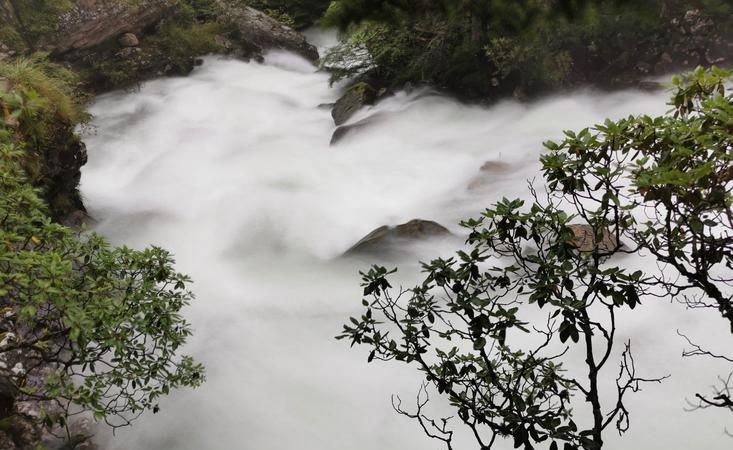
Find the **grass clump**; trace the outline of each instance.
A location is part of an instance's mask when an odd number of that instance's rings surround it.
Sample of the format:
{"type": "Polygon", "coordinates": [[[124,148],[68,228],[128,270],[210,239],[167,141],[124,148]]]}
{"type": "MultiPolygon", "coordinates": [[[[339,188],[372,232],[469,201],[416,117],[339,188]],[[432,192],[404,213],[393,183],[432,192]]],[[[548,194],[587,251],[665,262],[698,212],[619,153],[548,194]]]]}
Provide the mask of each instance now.
{"type": "Polygon", "coordinates": [[[78,82],[76,75],[62,66],[49,62],[45,54],[37,54],[26,57],[20,57],[9,60],[0,61],[0,77],[8,80],[13,89],[31,91],[36,92],[45,103],[45,112],[49,112],[66,123],[74,124],[84,119],[84,115],[81,105],[81,96],[76,89],[78,82]]]}

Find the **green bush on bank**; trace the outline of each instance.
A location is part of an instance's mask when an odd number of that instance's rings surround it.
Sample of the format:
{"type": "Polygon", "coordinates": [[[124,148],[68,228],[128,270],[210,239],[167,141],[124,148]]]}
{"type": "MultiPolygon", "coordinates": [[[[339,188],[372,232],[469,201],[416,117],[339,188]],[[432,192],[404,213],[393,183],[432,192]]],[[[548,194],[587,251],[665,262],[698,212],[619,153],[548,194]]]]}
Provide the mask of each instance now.
{"type": "Polygon", "coordinates": [[[127,425],[144,410],[158,411],[157,400],[172,389],[198,386],[204,381],[203,366],[178,353],[192,332],[180,312],[194,297],[187,288],[190,278],[174,271],[172,255],[157,246],[140,251],[113,247],[102,237],[93,233],[80,233],[51,221],[47,206],[28,178],[28,162],[36,147],[34,129],[65,115],[71,120],[71,111],[61,112],[51,98],[63,100],[66,91],[62,82],[47,75],[38,67],[27,61],[17,61],[13,67],[2,66],[4,73],[32,75],[22,83],[15,79],[10,92],[0,90],[0,215],[3,225],[0,229],[0,309],[4,318],[0,326],[0,335],[6,338],[0,354],[7,361],[19,361],[25,370],[0,374],[18,393],[18,400],[50,401],[53,408],[44,408],[40,419],[45,427],[64,426],[70,414],[82,409],[114,426],[127,425]]]}
{"type": "MultiPolygon", "coordinates": [[[[370,66],[372,74],[390,87],[399,87],[406,82],[424,82],[466,97],[488,98],[522,92],[531,93],[588,83],[612,87],[625,85],[642,77],[670,46],[667,31],[675,18],[683,17],[692,6],[679,0],[651,0],[643,2],[605,1],[586,0],[574,3],[575,7],[562,8],[563,2],[547,2],[488,0],[465,2],[425,1],[421,8],[407,7],[403,1],[385,0],[375,6],[365,0],[337,0],[332,3],[323,20],[324,24],[338,27],[342,30],[344,44],[328,57],[329,66],[346,68],[335,72],[336,77],[351,77],[370,66]],[[355,49],[367,49],[371,64],[347,64],[355,49]]],[[[703,16],[715,18],[720,30],[724,30],[731,4],[722,0],[707,0],[699,5],[703,16]]]]}

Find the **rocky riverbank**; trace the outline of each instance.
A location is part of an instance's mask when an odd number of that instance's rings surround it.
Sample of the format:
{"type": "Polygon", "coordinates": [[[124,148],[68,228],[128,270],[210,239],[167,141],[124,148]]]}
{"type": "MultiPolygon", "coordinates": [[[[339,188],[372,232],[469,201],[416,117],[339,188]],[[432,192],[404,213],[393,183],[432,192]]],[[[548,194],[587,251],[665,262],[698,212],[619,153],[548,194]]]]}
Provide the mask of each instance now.
{"type": "MultiPolygon", "coordinates": [[[[149,79],[189,73],[197,63],[197,58],[208,53],[227,55],[237,58],[261,60],[264,52],[274,49],[291,51],[316,64],[319,58],[316,48],[308,43],[303,35],[269,16],[234,0],[191,1],[187,0],[87,0],[38,2],[36,10],[28,9],[29,2],[0,0],[0,132],[26,154],[21,161],[28,181],[42,192],[52,220],[77,228],[87,220],[84,204],[78,189],[82,167],[87,161],[86,147],[75,131],[87,121],[84,104],[91,96],[115,89],[133,87],[149,79]]],[[[4,450],[25,450],[41,446],[48,450],[92,449],[90,422],[76,420],[67,427],[49,426],[64,412],[52,401],[32,399],[10,381],[23,373],[27,388],[35,383],[43,383],[46,369],[20,349],[8,351],[14,344],[14,337],[8,332],[16,322],[14,311],[5,311],[0,324],[0,346],[4,347],[0,360],[0,448],[4,450]]]]}
{"type": "MultiPolygon", "coordinates": [[[[236,0],[211,0],[200,2],[185,0],[76,0],[72,2],[49,2],[37,10],[27,10],[27,3],[10,0],[0,0],[0,18],[4,24],[0,29],[0,61],[8,75],[0,75],[0,89],[10,92],[19,92],[25,89],[39,89],[15,65],[27,63],[28,58],[39,60],[35,68],[52,78],[64,70],[72,75],[73,81],[63,80],[68,88],[64,94],[69,102],[81,103],[90,95],[117,89],[133,87],[147,80],[165,76],[186,75],[196,66],[199,55],[220,54],[248,60],[261,60],[264,52],[274,49],[291,51],[316,64],[319,58],[317,49],[308,43],[303,35],[269,16],[236,0]]],[[[84,206],[77,189],[81,168],[86,162],[86,152],[83,144],[75,134],[75,128],[81,119],[52,114],[53,118],[44,121],[47,128],[46,139],[33,145],[31,179],[44,193],[54,219],[70,225],[78,225],[84,221],[84,206]]]]}

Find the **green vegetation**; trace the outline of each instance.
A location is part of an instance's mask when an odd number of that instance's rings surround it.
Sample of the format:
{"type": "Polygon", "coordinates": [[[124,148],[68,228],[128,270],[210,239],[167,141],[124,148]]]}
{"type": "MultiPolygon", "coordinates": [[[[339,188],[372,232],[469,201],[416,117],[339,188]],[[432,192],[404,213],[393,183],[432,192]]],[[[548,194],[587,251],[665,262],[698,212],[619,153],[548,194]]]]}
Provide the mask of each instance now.
{"type": "MultiPolygon", "coordinates": [[[[399,87],[406,82],[424,82],[469,98],[490,98],[514,93],[519,96],[586,83],[608,86],[622,86],[640,78],[653,69],[663,54],[671,48],[668,32],[672,17],[681,18],[690,5],[679,0],[652,0],[641,2],[609,1],[535,1],[479,0],[458,2],[430,1],[407,2],[395,0],[372,2],[364,0],[339,0],[332,3],[323,20],[325,24],[339,27],[344,34],[344,46],[329,57],[328,67],[347,67],[335,73],[336,77],[350,77],[369,67],[371,74],[389,87],[399,87]],[[367,50],[371,60],[364,64],[343,64],[358,49],[367,50]]],[[[701,5],[704,14],[715,19],[720,30],[726,30],[726,23],[718,13],[731,7],[726,1],[710,0],[701,5]]]]}
{"type": "MultiPolygon", "coordinates": [[[[644,302],[660,297],[688,302],[692,308],[716,308],[733,334],[733,307],[731,303],[733,253],[733,95],[727,91],[733,72],[714,68],[676,78],[671,113],[660,117],[634,116],[567,133],[562,143],[546,142],[549,152],[541,158],[547,195],[531,189],[532,202],[504,199],[485,211],[479,219],[467,220],[469,250],[424,264],[425,280],[414,288],[395,292],[388,280],[392,271],[376,266],[363,275],[365,314],[345,325],[339,338],[369,347],[369,360],[398,361],[415,366],[425,377],[414,410],[397,403],[397,411],[419,422],[426,434],[451,448],[455,422],[468,429],[480,449],[491,449],[500,438],[513,439],[515,448],[600,449],[610,428],[622,433],[630,427],[630,417],[624,399],[644,382],[661,382],[663,378],[638,376],[629,341],[616,361],[614,349],[621,345],[616,336],[618,311],[640,309],[644,302]],[[623,269],[612,257],[641,250],[653,257],[662,266],[658,275],[623,269]],[[430,418],[425,411],[430,391],[446,397],[457,413],[455,418],[430,418]],[[582,354],[586,373],[576,379],[562,368],[566,353],[582,354]],[[608,371],[617,380],[610,393],[602,391],[601,375],[608,371]],[[580,428],[573,418],[580,416],[592,419],[587,429],[580,428]]],[[[699,406],[732,410],[730,376],[710,395],[698,394],[699,406]]],[[[685,356],[706,356],[733,361],[730,355],[714,355],[687,339],[693,348],[685,356]]]]}
{"type": "Polygon", "coordinates": [[[27,50],[26,44],[23,38],[19,32],[12,26],[8,24],[0,26],[0,43],[4,44],[11,50],[15,52],[19,53],[23,52],[27,50]]]}
{"type": "Polygon", "coordinates": [[[85,96],[77,90],[78,81],[74,74],[61,66],[51,63],[42,55],[37,54],[30,57],[22,57],[0,62],[0,78],[4,78],[11,88],[9,92],[2,95],[6,119],[15,126],[12,136],[16,145],[23,147],[25,156],[22,163],[30,183],[40,189],[54,219],[60,220],[73,212],[84,208],[75,186],[80,175],[79,167],[85,157],[84,147],[74,132],[74,127],[87,118],[82,108],[85,96]]]}
{"type": "Polygon", "coordinates": [[[65,68],[49,62],[44,55],[37,54],[30,57],[21,57],[0,62],[0,76],[9,82],[11,92],[3,93],[2,101],[6,110],[6,118],[16,125],[12,136],[16,145],[22,146],[25,156],[22,161],[29,182],[34,186],[41,189],[44,197],[51,209],[52,216],[58,219],[82,206],[74,185],[79,169],[70,168],[68,161],[76,157],[83,147],[79,139],[72,130],[75,126],[87,118],[82,108],[84,97],[77,89],[78,81],[76,76],[65,68]]]}
{"type": "Polygon", "coordinates": [[[129,52],[122,56],[116,42],[107,43],[107,48],[97,49],[93,54],[82,58],[81,64],[84,80],[95,90],[109,90],[136,86],[141,80],[164,75],[185,75],[193,69],[195,57],[213,53],[226,53],[232,50],[225,47],[222,39],[236,31],[236,27],[221,13],[217,3],[212,0],[182,0],[177,9],[158,25],[156,33],[140,37],[140,45],[134,49],[122,49],[129,52]]]}
{"type": "Polygon", "coordinates": [[[35,54],[28,57],[20,57],[5,61],[0,61],[0,78],[6,78],[14,88],[23,91],[33,91],[46,100],[40,113],[45,117],[53,117],[70,124],[74,124],[80,121],[84,115],[80,101],[81,93],[76,89],[79,81],[74,73],[64,67],[50,62],[44,54],[35,54]]]}
{"type": "Polygon", "coordinates": [[[0,302],[4,319],[0,327],[5,343],[0,352],[6,362],[20,363],[24,369],[3,375],[17,389],[18,400],[51,401],[54,405],[40,418],[45,426],[65,425],[70,414],[85,410],[114,426],[126,425],[144,410],[158,411],[157,400],[172,389],[203,383],[203,368],[191,359],[177,354],[192,330],[179,313],[193,298],[187,288],[189,277],[174,272],[172,256],[164,250],[155,247],[140,251],[113,247],[95,233],[80,233],[51,221],[46,205],[28,179],[28,163],[38,146],[38,127],[58,119],[71,120],[77,112],[66,95],[67,88],[30,61],[16,61],[11,67],[3,66],[3,74],[14,76],[12,92],[0,92],[3,115],[0,124],[0,215],[3,225],[0,229],[0,302]]]}
{"type": "Polygon", "coordinates": [[[330,0],[247,0],[247,4],[254,8],[261,10],[272,17],[293,28],[298,29],[303,29],[313,25],[317,21],[319,20],[330,4],[330,0]]]}
{"type": "Polygon", "coordinates": [[[21,27],[20,33],[34,46],[40,42],[42,38],[51,34],[56,30],[57,21],[59,16],[73,7],[74,3],[72,0],[15,0],[10,3],[12,3],[21,27]]]}

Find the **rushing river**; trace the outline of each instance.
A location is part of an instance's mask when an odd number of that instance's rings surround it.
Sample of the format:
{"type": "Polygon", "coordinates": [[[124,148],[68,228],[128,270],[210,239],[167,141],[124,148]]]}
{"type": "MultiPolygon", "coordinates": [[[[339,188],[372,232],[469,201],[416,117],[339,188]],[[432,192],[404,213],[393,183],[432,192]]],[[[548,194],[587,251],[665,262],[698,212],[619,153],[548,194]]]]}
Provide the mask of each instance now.
{"type": "MultiPolygon", "coordinates": [[[[99,231],[115,243],[134,246],[161,245],[175,253],[178,268],[194,277],[197,300],[185,311],[196,332],[186,350],[207,366],[207,383],[196,391],[177,391],[161,403],[161,413],[144,415],[132,428],[120,431],[104,448],[111,450],[418,450],[439,448],[439,444],[424,437],[417,424],[392,412],[390,393],[413,398],[420,381],[413,369],[384,364],[366,364],[366,349],[353,349],[333,339],[344,321],[360,310],[359,271],[371,261],[338,257],[373,228],[420,218],[438,221],[460,236],[459,220],[474,216],[498,198],[525,195],[527,180],[538,176],[542,141],[611,117],[643,112],[658,114],[666,111],[666,94],[578,92],[525,105],[509,101],[487,108],[462,105],[448,98],[422,92],[400,93],[358,114],[353,121],[376,114],[379,119],[330,148],[329,139],[335,128],[328,109],[318,105],[334,102],[340,91],[329,87],[328,77],[294,55],[272,52],[263,64],[209,58],[190,77],[149,82],[139,92],[110,94],[99,98],[91,108],[95,130],[86,137],[90,156],[82,178],[83,195],[99,231]],[[502,161],[503,169],[476,182],[485,161],[502,161]]],[[[722,435],[728,417],[720,411],[685,412],[685,399],[706,391],[724,369],[711,361],[679,358],[685,342],[674,332],[678,328],[704,341],[730,342],[723,321],[713,314],[686,311],[674,303],[649,300],[620,326],[622,335],[632,338],[638,366],[644,375],[673,375],[661,385],[649,385],[629,399],[632,427],[621,442],[609,431],[609,449],[721,450],[733,447],[733,440],[722,435]]],[[[407,285],[419,276],[418,260],[451,253],[462,239],[417,244],[396,263],[407,285]]]]}

